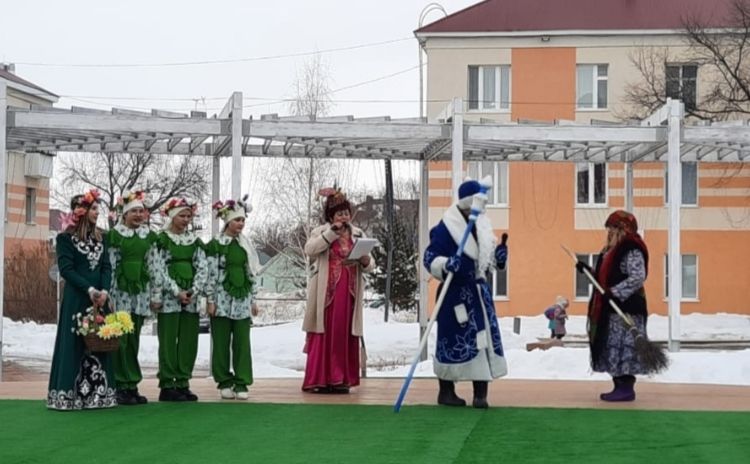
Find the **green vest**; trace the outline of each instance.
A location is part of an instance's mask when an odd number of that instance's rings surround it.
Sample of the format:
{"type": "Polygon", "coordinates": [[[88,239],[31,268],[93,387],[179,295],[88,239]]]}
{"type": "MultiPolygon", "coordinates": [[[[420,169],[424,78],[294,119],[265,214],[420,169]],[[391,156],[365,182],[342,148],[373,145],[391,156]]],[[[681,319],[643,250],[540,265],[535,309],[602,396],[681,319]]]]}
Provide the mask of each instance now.
{"type": "Polygon", "coordinates": [[[224,290],[233,298],[242,299],[246,298],[252,291],[253,284],[248,275],[248,259],[246,251],[241,247],[236,239],[232,239],[228,244],[224,245],[220,244],[217,240],[213,240],[210,245],[207,254],[219,257],[220,267],[222,262],[221,257],[223,257],[223,269],[225,273],[225,277],[223,283],[224,290]]]}
{"type": "Polygon", "coordinates": [[[167,258],[166,263],[169,277],[183,290],[188,290],[192,288],[195,275],[195,271],[193,263],[193,257],[199,245],[197,238],[191,245],[177,245],[165,232],[159,235],[158,245],[161,250],[167,251],[167,258]]]}
{"type": "Polygon", "coordinates": [[[141,293],[147,289],[149,280],[149,276],[146,261],[146,255],[155,240],[156,236],[152,231],[144,238],[139,237],[135,232],[129,237],[125,237],[116,230],[112,228],[109,232],[110,247],[119,249],[121,259],[115,270],[115,277],[118,289],[129,294],[134,295],[141,293]]]}

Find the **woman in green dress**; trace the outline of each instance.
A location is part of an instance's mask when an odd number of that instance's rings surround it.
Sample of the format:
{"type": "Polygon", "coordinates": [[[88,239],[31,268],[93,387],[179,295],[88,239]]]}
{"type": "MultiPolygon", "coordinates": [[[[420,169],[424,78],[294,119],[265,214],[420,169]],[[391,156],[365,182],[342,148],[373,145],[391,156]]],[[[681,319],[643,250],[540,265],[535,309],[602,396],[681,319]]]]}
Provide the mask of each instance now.
{"type": "Polygon", "coordinates": [[[167,202],[161,210],[162,214],[167,218],[163,229],[157,236],[158,265],[162,266],[151,273],[152,288],[161,289],[161,294],[156,296],[162,305],[158,312],[159,366],[158,375],[160,392],[159,401],[197,401],[198,397],[189,388],[189,380],[192,376],[198,349],[199,320],[197,296],[204,293],[208,274],[206,256],[201,242],[195,233],[188,230],[198,206],[182,198],[173,198],[167,202]]]}
{"type": "Polygon", "coordinates": [[[107,255],[107,246],[96,224],[99,213],[99,191],[91,190],[85,194],[74,196],[71,201],[71,212],[63,218],[63,232],[56,237],[56,249],[59,271],[65,283],[59,315],[58,327],[48,389],[47,408],[64,411],[113,407],[117,405],[112,378],[111,355],[107,353],[90,353],[86,348],[82,337],[76,333],[76,314],[85,312],[86,308],[93,306],[104,308],[111,280],[111,270],[107,255]]]}
{"type": "Polygon", "coordinates": [[[208,243],[206,252],[209,262],[209,279],[207,295],[207,306],[211,321],[211,333],[213,344],[212,363],[212,374],[217,384],[222,399],[233,399],[246,400],[248,387],[253,382],[250,337],[251,316],[257,316],[258,310],[256,305],[253,301],[254,277],[259,267],[257,254],[247,238],[242,234],[246,216],[251,207],[243,201],[229,200],[223,203],[218,202],[212,206],[225,224],[222,233],[208,243]],[[230,347],[231,354],[233,373],[230,369],[230,347]]]}
{"type": "Polygon", "coordinates": [[[152,269],[158,268],[155,243],[157,236],[145,223],[148,213],[144,205],[145,194],[141,190],[125,194],[118,199],[118,208],[121,212],[120,220],[108,234],[109,253],[113,273],[111,291],[111,297],[117,311],[126,311],[130,313],[134,324],[134,332],[120,337],[120,347],[115,355],[114,370],[118,403],[123,405],[147,404],[147,399],[138,392],[138,383],[143,379],[138,359],[139,339],[144,320],[152,314],[152,310],[159,306],[158,297],[159,289],[151,287],[149,275],[152,269]]]}

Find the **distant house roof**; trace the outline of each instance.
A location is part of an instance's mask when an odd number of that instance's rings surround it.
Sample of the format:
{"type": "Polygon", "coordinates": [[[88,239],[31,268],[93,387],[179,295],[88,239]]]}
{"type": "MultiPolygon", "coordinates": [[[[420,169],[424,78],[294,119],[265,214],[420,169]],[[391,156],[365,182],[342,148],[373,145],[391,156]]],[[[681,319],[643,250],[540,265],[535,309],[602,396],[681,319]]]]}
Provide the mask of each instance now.
{"type": "Polygon", "coordinates": [[[46,100],[55,101],[59,98],[59,96],[33,83],[18,76],[14,72],[14,68],[10,65],[0,63],[0,78],[10,82],[15,83],[33,90],[39,91],[33,94],[46,100]]]}
{"type": "Polygon", "coordinates": [[[428,35],[434,33],[474,33],[543,31],[646,30],[683,30],[686,17],[699,18],[705,27],[726,27],[732,23],[730,19],[732,0],[485,0],[418,29],[415,33],[428,35]]]}

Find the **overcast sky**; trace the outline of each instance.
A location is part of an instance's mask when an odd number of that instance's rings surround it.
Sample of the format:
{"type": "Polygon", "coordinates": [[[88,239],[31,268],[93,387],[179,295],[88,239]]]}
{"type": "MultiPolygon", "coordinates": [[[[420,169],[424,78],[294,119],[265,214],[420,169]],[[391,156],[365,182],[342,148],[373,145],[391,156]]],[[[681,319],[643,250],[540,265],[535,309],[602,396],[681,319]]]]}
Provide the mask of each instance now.
{"type": "MultiPolygon", "coordinates": [[[[390,41],[396,42],[363,48],[323,53],[324,61],[328,63],[333,90],[405,71],[399,75],[338,92],[333,97],[336,103],[332,113],[337,115],[410,117],[418,116],[418,66],[417,44],[413,34],[420,12],[430,2],[421,0],[323,0],[319,1],[285,0],[268,1],[254,0],[173,1],[135,0],[120,2],[77,0],[4,1],[0,18],[0,61],[16,63],[16,74],[62,96],[60,106],[83,106],[105,108],[115,106],[139,109],[207,110],[211,114],[220,109],[233,91],[242,91],[245,98],[244,116],[273,112],[286,114],[287,105],[272,102],[291,96],[295,72],[307,58],[302,56],[221,64],[170,66],[164,64],[201,61],[232,60],[304,53],[390,41]],[[110,67],[118,64],[162,64],[158,66],[110,67]],[[87,67],[69,65],[100,65],[87,67]]],[[[441,5],[451,14],[480,0],[442,0],[441,5]]],[[[442,17],[438,11],[427,17],[427,24],[442,17]]]]}

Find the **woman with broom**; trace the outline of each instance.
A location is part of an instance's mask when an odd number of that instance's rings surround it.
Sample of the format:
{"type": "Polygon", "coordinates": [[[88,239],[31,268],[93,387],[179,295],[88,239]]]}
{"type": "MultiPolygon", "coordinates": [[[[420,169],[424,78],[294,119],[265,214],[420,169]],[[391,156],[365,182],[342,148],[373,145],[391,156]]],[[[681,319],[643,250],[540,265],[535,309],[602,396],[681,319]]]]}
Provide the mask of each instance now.
{"type": "Polygon", "coordinates": [[[634,389],[635,375],[646,374],[653,372],[637,349],[638,337],[645,337],[648,313],[644,285],[647,276],[649,255],[645,244],[637,232],[638,227],[635,215],[618,209],[606,219],[607,241],[596,262],[596,269],[592,270],[587,264],[579,261],[575,268],[583,274],[585,268],[594,276],[604,290],[603,294],[595,290],[589,303],[587,325],[590,347],[592,369],[597,372],[606,372],[613,377],[614,389],[610,392],[601,394],[600,398],[605,401],[614,402],[634,401],[636,397],[634,389]],[[622,317],[618,316],[610,305],[610,300],[614,301],[626,316],[632,320],[634,327],[629,327],[622,317]]]}
{"type": "Polygon", "coordinates": [[[71,212],[62,218],[63,232],[58,235],[56,241],[57,260],[61,277],[65,280],[49,383],[47,405],[49,409],[64,411],[117,407],[114,387],[111,355],[107,353],[91,353],[86,350],[83,338],[75,333],[75,314],[84,312],[87,307],[104,307],[110,286],[111,269],[107,254],[107,246],[102,233],[96,226],[99,213],[99,191],[91,190],[84,194],[74,196],[71,201],[71,212]]]}

